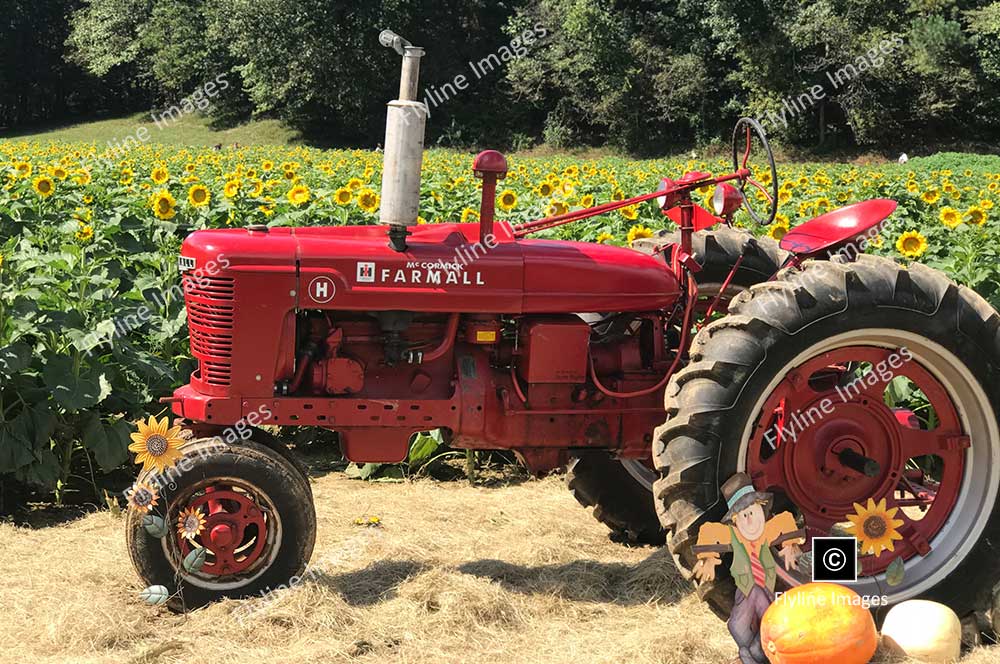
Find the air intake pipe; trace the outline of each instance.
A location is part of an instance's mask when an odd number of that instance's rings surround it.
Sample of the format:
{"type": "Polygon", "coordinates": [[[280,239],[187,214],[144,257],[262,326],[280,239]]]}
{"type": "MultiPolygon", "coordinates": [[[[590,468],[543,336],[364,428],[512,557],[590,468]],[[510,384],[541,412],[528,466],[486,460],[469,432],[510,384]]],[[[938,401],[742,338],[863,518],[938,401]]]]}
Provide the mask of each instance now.
{"type": "Polygon", "coordinates": [[[379,223],[388,225],[389,244],[396,251],[406,251],[407,226],[416,225],[419,210],[422,162],[426,119],[429,109],[417,100],[420,60],[424,54],[423,48],[413,46],[405,39],[388,30],[383,30],[379,36],[380,44],[393,49],[402,56],[402,65],[399,98],[388,103],[385,141],[384,146],[381,200],[379,223]]]}

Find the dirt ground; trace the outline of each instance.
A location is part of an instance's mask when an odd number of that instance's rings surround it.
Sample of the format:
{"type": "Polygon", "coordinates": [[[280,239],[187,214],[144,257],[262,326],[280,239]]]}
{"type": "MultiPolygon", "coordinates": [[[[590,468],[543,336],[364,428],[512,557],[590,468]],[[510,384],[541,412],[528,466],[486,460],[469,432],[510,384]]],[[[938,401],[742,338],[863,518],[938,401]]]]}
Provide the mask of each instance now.
{"type": "MultiPolygon", "coordinates": [[[[134,574],[125,551],[121,520],[105,510],[48,527],[0,527],[0,662],[205,663],[427,662],[705,664],[731,661],[736,650],[724,626],[691,593],[661,550],[623,547],[609,541],[603,528],[568,495],[559,478],[515,481],[488,488],[453,482],[364,483],[331,472],[314,480],[319,532],[311,570],[298,586],[262,599],[221,603],[183,616],[143,605],[136,596],[142,585],[134,574]],[[379,516],[381,527],[356,526],[355,518],[379,516]]],[[[1000,661],[1000,648],[980,649],[962,661],[970,664],[1000,661]]]]}

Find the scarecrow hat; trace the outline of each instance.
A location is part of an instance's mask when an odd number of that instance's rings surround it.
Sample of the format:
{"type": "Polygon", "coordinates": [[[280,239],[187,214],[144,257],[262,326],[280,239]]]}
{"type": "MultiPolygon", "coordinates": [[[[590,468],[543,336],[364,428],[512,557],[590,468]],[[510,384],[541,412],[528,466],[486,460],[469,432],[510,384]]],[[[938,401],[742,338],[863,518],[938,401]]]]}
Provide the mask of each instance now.
{"type": "Polygon", "coordinates": [[[734,515],[755,503],[762,503],[766,514],[770,510],[773,502],[773,495],[769,493],[756,491],[749,476],[745,473],[736,473],[724,482],[720,489],[727,503],[728,511],[722,519],[723,523],[731,523],[734,515]]]}

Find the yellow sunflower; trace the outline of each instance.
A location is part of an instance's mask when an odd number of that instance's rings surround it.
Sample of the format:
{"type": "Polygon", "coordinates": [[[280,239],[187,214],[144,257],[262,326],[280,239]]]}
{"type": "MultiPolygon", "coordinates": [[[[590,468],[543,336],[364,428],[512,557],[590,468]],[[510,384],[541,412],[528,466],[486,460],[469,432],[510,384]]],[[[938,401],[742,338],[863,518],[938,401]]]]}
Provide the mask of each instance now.
{"type": "Polygon", "coordinates": [[[461,223],[476,223],[479,219],[479,213],[475,210],[471,208],[463,208],[461,215],[461,223]]]}
{"type": "Polygon", "coordinates": [[[353,195],[352,190],[346,187],[343,187],[336,190],[333,197],[336,204],[342,206],[350,204],[353,199],[353,195]]]}
{"type": "Polygon", "coordinates": [[[359,207],[366,212],[370,214],[375,212],[378,208],[380,204],[380,198],[378,194],[369,188],[363,188],[356,194],[356,200],[359,207]]]}
{"type": "Polygon", "coordinates": [[[190,187],[188,194],[188,200],[191,205],[195,207],[202,207],[206,205],[210,202],[211,196],[210,191],[203,185],[198,184],[190,187]]]}
{"type": "Polygon", "coordinates": [[[47,198],[53,194],[55,190],[55,185],[53,180],[46,176],[38,176],[33,182],[33,188],[38,195],[43,198],[47,198]]]}
{"type": "Polygon", "coordinates": [[[174,217],[176,213],[175,207],[176,202],[173,196],[166,190],[162,190],[154,194],[151,200],[151,206],[156,217],[163,220],[168,220],[174,217]]]}
{"type": "Polygon", "coordinates": [[[513,209],[517,205],[518,199],[517,194],[513,191],[508,189],[501,192],[497,199],[498,205],[502,210],[509,211],[513,209]]]}
{"type": "Polygon", "coordinates": [[[228,180],[224,186],[223,192],[225,197],[230,198],[234,198],[238,193],[242,184],[237,180],[228,180]]]}
{"type": "Polygon", "coordinates": [[[603,232],[598,235],[596,239],[596,243],[603,244],[607,243],[613,240],[615,236],[607,232],[603,232]]]}
{"type": "Polygon", "coordinates": [[[896,249],[904,256],[908,258],[918,258],[926,252],[928,245],[926,237],[916,231],[911,230],[904,233],[896,240],[896,249]]]}
{"type": "Polygon", "coordinates": [[[631,205],[619,209],[619,213],[627,220],[635,220],[638,216],[638,209],[636,205],[631,205]]]}
{"type": "Polygon", "coordinates": [[[546,198],[552,195],[554,188],[551,182],[546,181],[542,181],[536,189],[536,193],[541,197],[546,198]]]}
{"type": "Polygon", "coordinates": [[[173,467],[183,454],[179,449],[184,441],[180,438],[181,426],[169,427],[169,421],[165,416],[159,423],[154,416],[150,416],[147,424],[141,421],[137,422],[138,432],[130,434],[133,443],[129,445],[129,451],[137,454],[135,462],[143,465],[143,471],[153,469],[161,473],[167,469],[173,467]]]}
{"type": "Polygon", "coordinates": [[[287,197],[290,203],[296,206],[300,206],[306,203],[310,200],[310,192],[309,187],[303,184],[293,186],[288,192],[287,197]]]}
{"type": "Polygon", "coordinates": [[[921,197],[924,202],[928,204],[933,204],[937,202],[941,197],[940,191],[934,188],[931,188],[922,193],[921,197]]]}
{"type": "Polygon", "coordinates": [[[631,245],[635,240],[643,238],[649,238],[653,236],[653,233],[651,229],[642,225],[634,225],[628,232],[626,238],[627,244],[631,245]]]}
{"type": "Polygon", "coordinates": [[[156,506],[158,499],[158,494],[155,488],[149,484],[142,482],[136,482],[127,493],[127,499],[129,506],[138,511],[144,513],[148,513],[152,507],[156,506]]]}
{"type": "Polygon", "coordinates": [[[785,236],[789,230],[789,226],[787,224],[775,223],[768,228],[768,236],[776,241],[780,241],[785,236]]]}
{"type": "Polygon", "coordinates": [[[198,536],[204,529],[206,520],[199,507],[188,507],[180,512],[176,524],[176,530],[179,536],[191,540],[198,536]]]}
{"type": "Polygon", "coordinates": [[[261,169],[266,172],[267,171],[271,171],[274,167],[273,161],[268,160],[264,160],[261,164],[261,169]]]}
{"type": "Polygon", "coordinates": [[[589,208],[594,206],[595,199],[592,194],[584,194],[579,200],[579,205],[584,208],[589,208]]]}
{"type": "Polygon", "coordinates": [[[133,169],[129,168],[123,168],[120,174],[119,179],[120,184],[125,185],[129,185],[133,182],[134,178],[134,173],[133,169]]]}
{"type": "Polygon", "coordinates": [[[160,166],[153,169],[150,176],[154,183],[159,185],[163,184],[169,180],[169,171],[164,167],[160,166]]]}
{"type": "Polygon", "coordinates": [[[75,234],[75,237],[80,243],[85,244],[89,242],[93,239],[94,233],[93,227],[82,222],[78,222],[79,227],[75,234]]]}
{"type": "Polygon", "coordinates": [[[939,213],[939,219],[948,228],[953,229],[962,223],[962,217],[958,210],[949,206],[943,206],[939,213]]]}
{"type": "Polygon", "coordinates": [[[866,506],[854,502],[855,513],[846,516],[849,521],[848,530],[853,530],[860,544],[862,554],[880,555],[883,550],[894,551],[894,540],[901,540],[902,536],[896,529],[904,524],[903,520],[893,519],[899,508],[886,509],[886,499],[882,498],[877,505],[873,499],[869,498],[866,506]]]}
{"type": "Polygon", "coordinates": [[[346,186],[349,190],[353,192],[361,189],[364,184],[360,178],[350,178],[346,186]]]}
{"type": "Polygon", "coordinates": [[[986,212],[980,206],[971,206],[965,213],[965,217],[969,223],[981,226],[986,222],[987,216],[986,212]]]}

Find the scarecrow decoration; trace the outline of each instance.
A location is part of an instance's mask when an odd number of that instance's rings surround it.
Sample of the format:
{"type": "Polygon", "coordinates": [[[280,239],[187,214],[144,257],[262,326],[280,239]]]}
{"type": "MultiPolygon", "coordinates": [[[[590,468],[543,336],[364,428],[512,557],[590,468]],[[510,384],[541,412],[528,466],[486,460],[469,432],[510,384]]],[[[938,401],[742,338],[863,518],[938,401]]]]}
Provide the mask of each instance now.
{"type": "Polygon", "coordinates": [[[728,479],[720,488],[729,508],[721,523],[711,522],[700,526],[697,542],[693,549],[698,558],[693,574],[701,581],[712,581],[722,553],[733,553],[733,560],[730,570],[736,584],[735,604],[727,625],[739,648],[739,661],[743,664],[768,664],[759,637],[761,618],[775,598],[774,592],[777,575],[776,553],[782,559],[786,570],[792,570],[802,552],[799,546],[805,543],[805,529],[799,529],[792,514],[786,511],[771,517],[773,494],[756,491],[748,474],[738,473],[728,479]]]}

